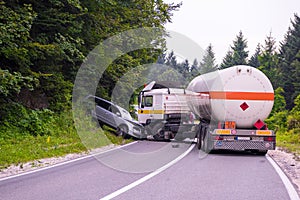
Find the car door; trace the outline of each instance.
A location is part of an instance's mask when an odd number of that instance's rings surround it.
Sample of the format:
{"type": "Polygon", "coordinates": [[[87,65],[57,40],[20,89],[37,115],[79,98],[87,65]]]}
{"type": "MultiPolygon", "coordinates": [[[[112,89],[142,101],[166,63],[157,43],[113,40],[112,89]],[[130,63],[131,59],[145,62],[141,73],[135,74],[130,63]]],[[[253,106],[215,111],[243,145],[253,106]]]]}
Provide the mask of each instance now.
{"type": "Polygon", "coordinates": [[[95,112],[96,110],[97,119],[106,124],[114,128],[116,128],[114,121],[113,113],[111,111],[111,104],[108,102],[104,100],[97,98],[95,98],[96,107],[95,112]]]}
{"type": "Polygon", "coordinates": [[[120,122],[120,113],[118,109],[112,104],[111,103],[109,110],[111,114],[111,123],[113,127],[117,128],[120,122]]]}

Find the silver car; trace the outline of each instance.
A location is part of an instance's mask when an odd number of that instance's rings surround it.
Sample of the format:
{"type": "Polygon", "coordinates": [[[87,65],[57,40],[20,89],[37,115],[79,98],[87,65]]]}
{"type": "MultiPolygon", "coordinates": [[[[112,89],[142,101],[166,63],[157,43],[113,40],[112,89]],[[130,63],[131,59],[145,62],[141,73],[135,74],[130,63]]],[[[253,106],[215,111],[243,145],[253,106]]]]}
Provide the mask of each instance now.
{"type": "Polygon", "coordinates": [[[137,138],[144,138],[144,127],[132,118],[129,112],[123,108],[111,102],[96,96],[87,96],[86,100],[95,102],[95,108],[92,112],[92,116],[96,119],[98,120],[100,126],[105,125],[115,129],[117,134],[118,135],[122,136],[125,138],[129,136],[131,136],[137,138]]]}

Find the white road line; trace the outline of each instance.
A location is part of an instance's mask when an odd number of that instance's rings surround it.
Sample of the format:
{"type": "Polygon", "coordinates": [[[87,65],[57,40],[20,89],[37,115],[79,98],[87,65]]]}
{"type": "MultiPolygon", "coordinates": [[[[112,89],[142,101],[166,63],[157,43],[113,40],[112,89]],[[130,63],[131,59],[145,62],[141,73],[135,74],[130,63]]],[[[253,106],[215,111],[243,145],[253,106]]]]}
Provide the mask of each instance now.
{"type": "Polygon", "coordinates": [[[46,170],[57,167],[71,163],[75,162],[89,158],[109,152],[122,148],[128,146],[138,143],[137,142],[136,140],[135,142],[129,143],[125,145],[119,146],[115,148],[107,150],[102,152],[91,154],[86,156],[71,160],[63,162],[49,166],[41,168],[26,172],[10,176],[2,178],[0,178],[0,182],[6,180],[15,178],[23,176],[46,170]]]}
{"type": "Polygon", "coordinates": [[[183,158],[190,153],[190,152],[195,146],[195,144],[192,144],[187,151],[186,151],[179,156],[175,159],[158,169],[151,173],[124,187],[100,199],[101,200],[108,200],[118,196],[123,193],[139,185],[155,176],[159,174],[170,167],[175,164],[183,158]]]}
{"type": "Polygon", "coordinates": [[[270,162],[273,167],[280,177],[287,190],[288,193],[291,200],[298,200],[300,199],[297,193],[297,192],[287,176],[286,175],[277,164],[270,156],[266,155],[267,160],[270,162]]]}

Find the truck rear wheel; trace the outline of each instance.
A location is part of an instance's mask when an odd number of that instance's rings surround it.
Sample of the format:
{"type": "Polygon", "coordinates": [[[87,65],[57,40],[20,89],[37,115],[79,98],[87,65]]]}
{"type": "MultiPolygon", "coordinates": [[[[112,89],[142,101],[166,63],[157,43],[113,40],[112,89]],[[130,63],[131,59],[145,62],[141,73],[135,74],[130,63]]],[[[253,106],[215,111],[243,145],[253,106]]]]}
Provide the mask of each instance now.
{"type": "Polygon", "coordinates": [[[199,151],[203,146],[203,132],[202,131],[203,127],[202,126],[198,129],[200,130],[197,130],[197,147],[199,151]]]}
{"type": "Polygon", "coordinates": [[[202,134],[201,133],[202,137],[202,150],[206,153],[210,153],[212,149],[212,145],[210,140],[208,132],[208,128],[206,127],[202,127],[202,132],[201,130],[202,134]]]}
{"type": "Polygon", "coordinates": [[[266,155],[268,151],[269,150],[261,150],[263,151],[259,151],[259,155],[266,155]]]}
{"type": "Polygon", "coordinates": [[[202,139],[203,140],[202,136],[203,134],[202,135],[201,130],[198,130],[197,133],[197,147],[199,151],[202,147],[203,143],[202,139]]]}

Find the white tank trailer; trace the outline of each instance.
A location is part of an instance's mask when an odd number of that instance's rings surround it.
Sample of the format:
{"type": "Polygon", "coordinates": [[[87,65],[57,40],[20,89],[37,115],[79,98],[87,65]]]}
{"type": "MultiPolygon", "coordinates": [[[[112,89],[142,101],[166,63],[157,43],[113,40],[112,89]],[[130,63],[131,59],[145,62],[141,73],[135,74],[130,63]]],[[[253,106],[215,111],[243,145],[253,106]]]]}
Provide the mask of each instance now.
{"type": "Polygon", "coordinates": [[[192,91],[194,93],[187,98],[189,105],[193,113],[204,119],[223,122],[228,121],[234,121],[237,128],[252,128],[256,122],[265,120],[269,115],[272,109],[274,101],[274,92],[270,80],[259,70],[249,66],[240,65],[198,76],[191,81],[186,90],[192,91]]]}
{"type": "Polygon", "coordinates": [[[260,70],[249,66],[240,65],[201,75],[191,81],[187,88],[188,93],[187,101],[192,112],[198,116],[200,120],[197,130],[196,136],[198,149],[202,149],[207,152],[217,149],[240,150],[250,150],[264,154],[269,150],[275,149],[276,141],[274,131],[268,129],[267,125],[263,122],[269,115],[272,109],[274,101],[274,91],[270,81],[260,70]]]}

